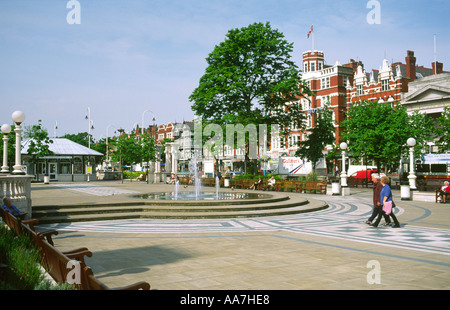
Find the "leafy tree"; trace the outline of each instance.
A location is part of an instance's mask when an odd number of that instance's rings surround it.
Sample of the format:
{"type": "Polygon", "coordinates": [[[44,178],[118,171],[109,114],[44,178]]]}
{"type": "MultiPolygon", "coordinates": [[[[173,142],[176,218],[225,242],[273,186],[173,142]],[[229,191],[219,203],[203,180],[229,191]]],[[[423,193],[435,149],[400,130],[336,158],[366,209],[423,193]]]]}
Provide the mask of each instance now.
{"type": "Polygon", "coordinates": [[[141,142],[141,159],[142,161],[146,161],[147,163],[156,159],[156,144],[154,138],[148,133],[144,133],[144,134],[140,136],[141,142]]]}
{"type": "MultiPolygon", "coordinates": [[[[54,141],[50,139],[48,133],[46,129],[42,127],[41,120],[39,120],[37,125],[33,125],[27,128],[26,132],[24,133],[24,137],[29,138],[29,145],[27,153],[33,156],[32,160],[36,165],[40,158],[55,154],[50,149],[50,145],[54,141]]],[[[45,170],[48,171],[48,168],[45,170]]]]}
{"type": "Polygon", "coordinates": [[[28,154],[33,155],[37,159],[54,154],[49,148],[49,144],[53,143],[53,140],[50,139],[48,133],[46,129],[42,127],[41,120],[39,120],[37,125],[34,125],[23,135],[31,140],[29,140],[28,154]]]}
{"type": "Polygon", "coordinates": [[[316,126],[311,129],[311,134],[308,135],[306,140],[297,142],[299,147],[294,155],[301,158],[305,158],[311,161],[313,166],[313,170],[315,170],[316,164],[320,158],[323,158],[323,151],[327,144],[332,144],[335,140],[334,136],[333,134],[335,130],[332,119],[332,111],[327,109],[327,105],[325,105],[325,109],[318,110],[316,121],[316,126]]]}
{"type": "Polygon", "coordinates": [[[113,161],[121,162],[123,166],[124,165],[130,165],[134,163],[141,162],[142,154],[141,147],[137,136],[134,133],[129,135],[121,135],[112,141],[112,144],[115,145],[115,150],[112,157],[113,161]]]}
{"type": "Polygon", "coordinates": [[[444,148],[444,152],[450,150],[450,107],[445,107],[443,112],[439,118],[437,120],[437,127],[435,130],[435,132],[437,136],[437,144],[442,146],[444,148]]]}
{"type": "Polygon", "coordinates": [[[288,42],[282,33],[271,27],[270,23],[255,23],[243,28],[230,30],[227,34],[225,41],[216,46],[206,59],[208,65],[197,87],[189,97],[192,104],[192,110],[205,121],[221,125],[228,124],[279,124],[281,133],[288,133],[288,127],[302,124],[301,106],[297,102],[304,93],[313,94],[301,79],[299,69],[291,59],[293,44],[288,42]],[[285,109],[288,102],[289,108],[285,109]]]}
{"type": "MultiPolygon", "coordinates": [[[[71,134],[66,134],[62,136],[61,137],[61,138],[65,138],[84,146],[87,147],[89,146],[89,133],[85,132],[81,132],[83,133],[71,134]]],[[[93,141],[92,136],[91,134],[91,141],[93,141]]]]}
{"type": "Polygon", "coordinates": [[[414,150],[418,153],[422,150],[431,136],[431,122],[423,115],[417,113],[410,116],[406,113],[406,108],[398,104],[384,103],[380,103],[376,101],[363,101],[354,104],[348,111],[346,120],[343,121],[341,125],[345,128],[341,140],[348,141],[349,151],[355,156],[365,157],[376,162],[379,169],[382,163],[386,167],[389,165],[398,165],[402,156],[407,155],[408,149],[406,142],[408,138],[413,137],[417,140],[417,144],[414,150]]]}

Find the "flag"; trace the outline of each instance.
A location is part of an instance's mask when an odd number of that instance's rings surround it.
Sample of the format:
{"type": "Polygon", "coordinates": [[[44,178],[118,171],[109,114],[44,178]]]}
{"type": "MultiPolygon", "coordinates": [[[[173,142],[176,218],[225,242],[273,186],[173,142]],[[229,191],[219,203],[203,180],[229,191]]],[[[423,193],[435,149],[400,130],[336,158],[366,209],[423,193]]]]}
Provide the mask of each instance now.
{"type": "Polygon", "coordinates": [[[313,25],[312,25],[310,30],[307,35],[307,38],[309,38],[313,30],[313,25]]]}

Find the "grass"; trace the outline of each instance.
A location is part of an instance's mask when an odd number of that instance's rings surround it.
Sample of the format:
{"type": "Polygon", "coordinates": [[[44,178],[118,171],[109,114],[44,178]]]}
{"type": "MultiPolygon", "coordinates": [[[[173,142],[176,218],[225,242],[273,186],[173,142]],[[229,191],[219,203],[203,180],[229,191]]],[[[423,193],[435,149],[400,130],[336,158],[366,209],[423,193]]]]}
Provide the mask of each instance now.
{"type": "Polygon", "coordinates": [[[18,237],[0,220],[0,264],[4,264],[8,266],[7,270],[0,271],[0,290],[51,290],[58,289],[65,290],[74,288],[69,284],[54,285],[52,282],[45,278],[45,274],[41,266],[41,259],[38,250],[30,239],[26,236],[18,237]]]}

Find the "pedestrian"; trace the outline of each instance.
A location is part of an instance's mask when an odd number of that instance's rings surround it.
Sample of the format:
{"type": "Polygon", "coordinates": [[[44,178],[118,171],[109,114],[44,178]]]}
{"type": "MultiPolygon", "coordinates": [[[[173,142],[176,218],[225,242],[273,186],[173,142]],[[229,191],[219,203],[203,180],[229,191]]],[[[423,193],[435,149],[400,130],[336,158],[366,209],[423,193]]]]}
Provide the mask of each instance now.
{"type": "MultiPolygon", "coordinates": [[[[382,176],[380,180],[381,186],[382,184],[382,189],[380,193],[380,199],[381,207],[383,207],[384,206],[386,202],[392,202],[392,205],[395,206],[392,197],[392,192],[390,187],[388,184],[390,179],[386,176],[382,176]]],[[[398,228],[401,226],[400,225],[392,209],[388,214],[393,220],[394,222],[393,228],[398,228]]],[[[370,226],[377,227],[380,221],[383,214],[387,214],[383,209],[378,215],[377,219],[376,219],[375,223],[371,224],[372,225],[370,226]]]]}
{"type": "MultiPolygon", "coordinates": [[[[378,213],[382,213],[382,209],[380,199],[380,194],[383,187],[380,182],[380,178],[379,174],[372,174],[373,190],[373,210],[372,214],[366,222],[366,224],[372,224],[373,220],[380,214],[378,213]]],[[[385,224],[384,225],[386,226],[391,224],[389,216],[385,214],[383,214],[385,220],[385,224]]]]}

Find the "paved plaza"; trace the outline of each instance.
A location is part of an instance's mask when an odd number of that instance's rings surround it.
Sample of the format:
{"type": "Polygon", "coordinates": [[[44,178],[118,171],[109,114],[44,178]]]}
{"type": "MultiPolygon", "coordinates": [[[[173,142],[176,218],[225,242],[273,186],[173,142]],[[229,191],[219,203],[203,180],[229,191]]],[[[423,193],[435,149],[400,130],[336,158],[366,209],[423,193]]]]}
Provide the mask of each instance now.
{"type": "MultiPolygon", "coordinates": [[[[445,290],[450,288],[450,205],[416,201],[400,201],[400,191],[393,191],[397,207],[394,211],[402,226],[398,229],[382,226],[374,228],[364,223],[372,212],[372,193],[370,189],[352,187],[350,196],[340,196],[286,193],[310,199],[326,201],[329,206],[326,210],[285,216],[224,219],[170,220],[140,219],[52,224],[46,225],[58,230],[59,234],[54,237],[55,246],[63,251],[86,246],[94,255],[85,261],[93,270],[96,277],[110,287],[119,287],[139,281],[147,281],[156,290],[304,290],[445,290]]],[[[128,202],[131,195],[169,190],[173,186],[149,184],[142,182],[99,181],[87,183],[72,183],[32,184],[32,200],[34,206],[82,203],[128,202]]]]}

